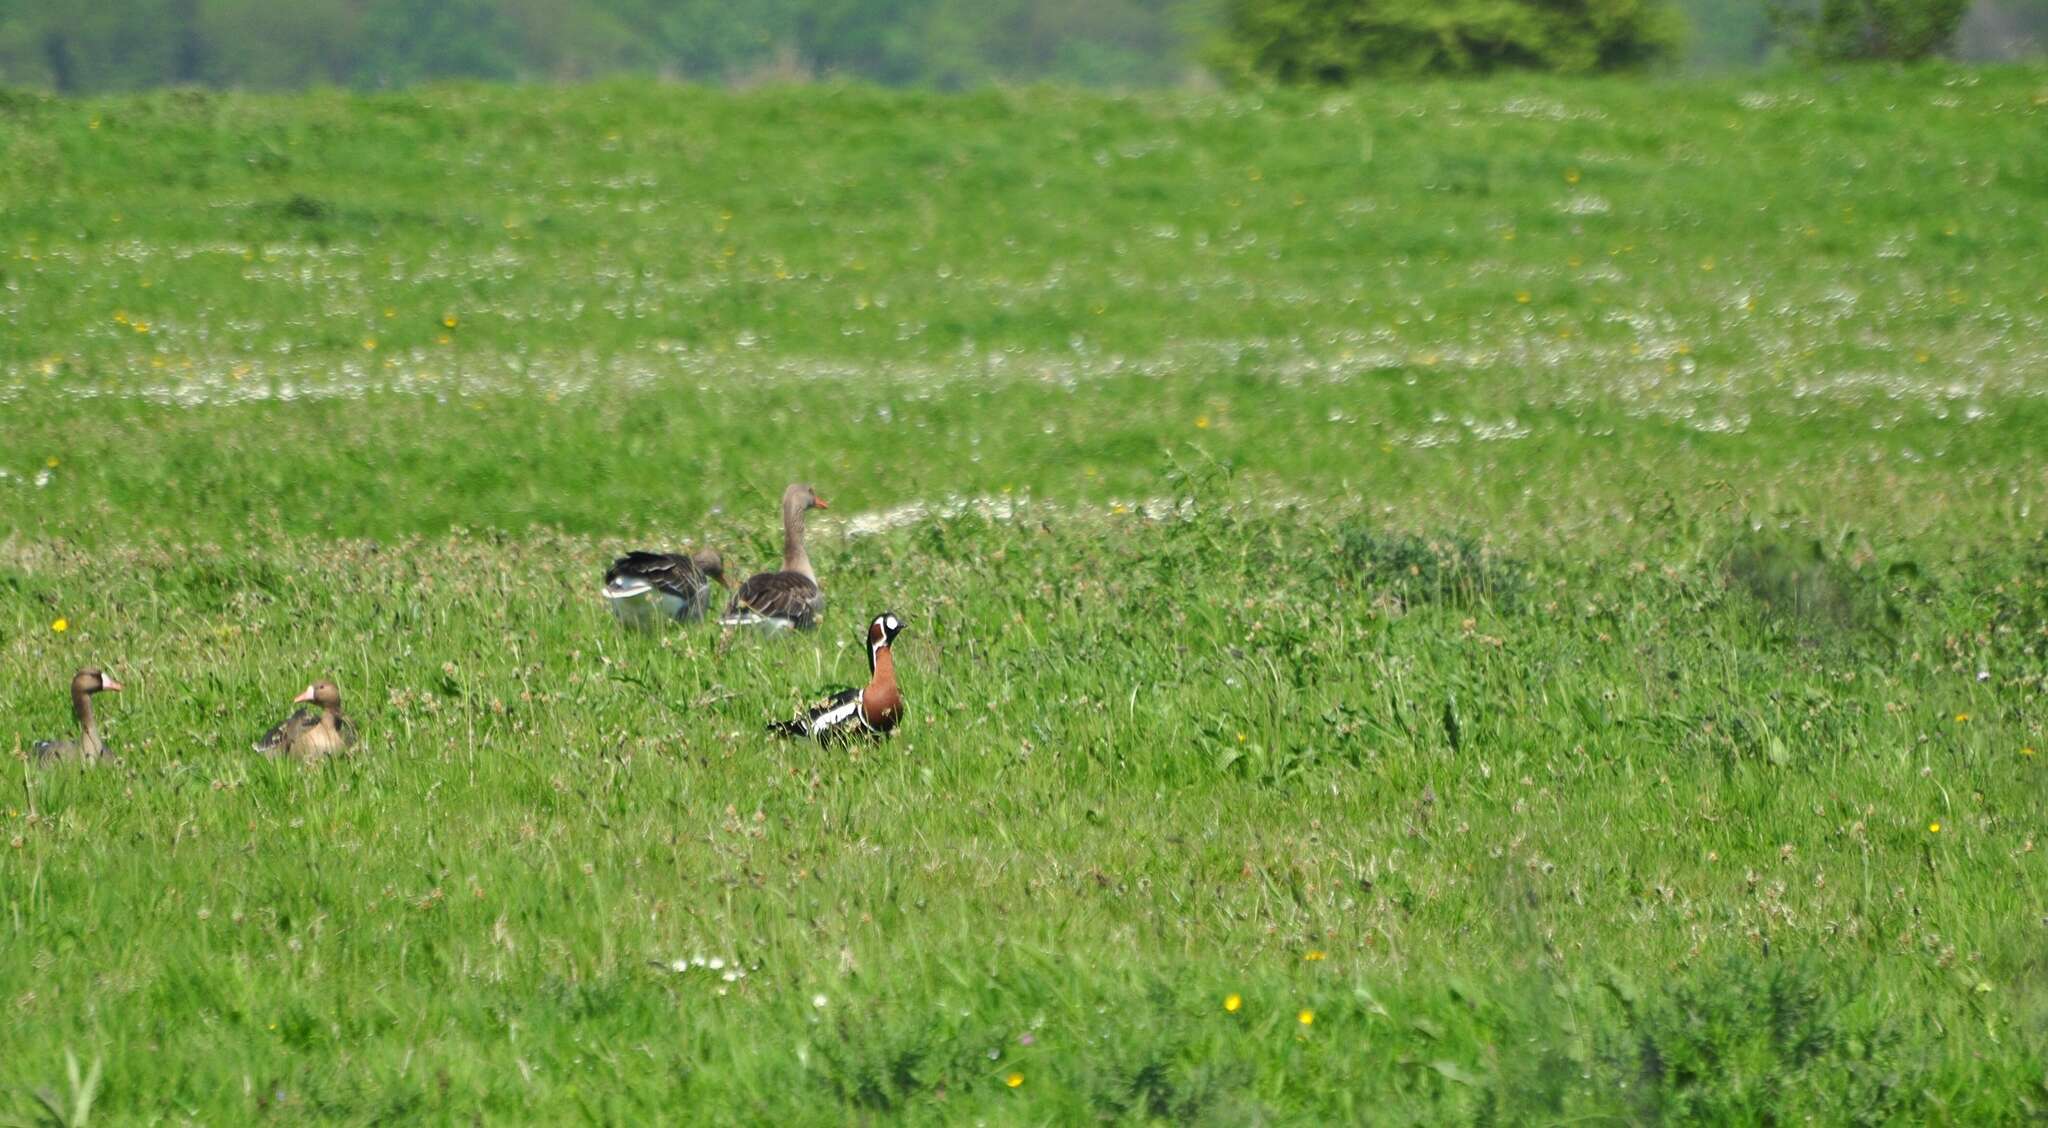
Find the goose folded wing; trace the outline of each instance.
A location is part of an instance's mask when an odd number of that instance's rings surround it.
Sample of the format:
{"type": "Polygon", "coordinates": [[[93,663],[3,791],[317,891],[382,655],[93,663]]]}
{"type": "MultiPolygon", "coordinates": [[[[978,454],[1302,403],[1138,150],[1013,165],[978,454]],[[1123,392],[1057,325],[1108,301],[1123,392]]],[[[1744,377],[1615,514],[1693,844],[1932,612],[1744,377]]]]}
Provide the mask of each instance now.
{"type": "Polygon", "coordinates": [[[814,617],[822,607],[822,593],[814,581],[799,572],[761,573],[748,579],[734,595],[728,610],[734,614],[749,611],[759,615],[801,622],[814,617]]]}
{"type": "Polygon", "coordinates": [[[695,599],[708,580],[692,560],[684,556],[635,551],[615,561],[606,575],[607,590],[631,593],[650,588],[685,599],[695,599]]]}
{"type": "Polygon", "coordinates": [[[851,723],[857,723],[861,690],[850,688],[834,694],[825,701],[813,706],[797,719],[770,725],[771,731],[790,736],[824,736],[851,723]]]}
{"type": "Polygon", "coordinates": [[[286,751],[309,728],[317,721],[309,708],[300,708],[292,713],[287,719],[267,731],[253,746],[256,751],[274,755],[286,751]]]}

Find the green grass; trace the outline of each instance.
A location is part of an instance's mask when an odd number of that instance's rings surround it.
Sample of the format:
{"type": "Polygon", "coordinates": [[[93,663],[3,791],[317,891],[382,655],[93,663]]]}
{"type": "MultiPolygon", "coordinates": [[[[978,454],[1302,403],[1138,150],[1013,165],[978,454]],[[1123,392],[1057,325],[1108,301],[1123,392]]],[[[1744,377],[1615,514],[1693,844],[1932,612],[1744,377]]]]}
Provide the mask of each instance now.
{"type": "Polygon", "coordinates": [[[123,765],[84,773],[10,767],[0,846],[0,1114],[29,1118],[89,1087],[102,1120],[1090,1121],[2019,1121],[2048,1110],[2048,881],[2039,844],[2048,826],[2048,462],[2045,71],[1933,70],[1690,84],[1497,82],[1305,95],[1096,97],[1041,90],[943,97],[832,88],[725,94],[647,85],[281,98],[176,94],[85,102],[0,97],[0,742],[64,733],[69,671],[99,662],[130,686],[101,709],[123,765]],[[619,548],[710,542],[746,571],[774,560],[773,496],[795,477],[829,497],[812,548],[833,607],[816,636],[622,635],[595,592],[619,548]],[[822,685],[860,679],[859,627],[897,609],[910,720],[890,744],[829,752],[760,734],[822,685]],[[308,771],[245,750],[317,674],[338,680],[367,739],[361,756],[308,771]]]}

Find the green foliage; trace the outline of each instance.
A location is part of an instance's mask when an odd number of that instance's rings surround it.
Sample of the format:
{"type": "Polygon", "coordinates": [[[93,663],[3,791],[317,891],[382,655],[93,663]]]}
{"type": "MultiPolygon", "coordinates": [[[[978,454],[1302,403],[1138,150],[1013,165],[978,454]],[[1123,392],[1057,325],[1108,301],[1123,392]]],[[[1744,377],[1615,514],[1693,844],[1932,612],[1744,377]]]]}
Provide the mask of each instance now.
{"type": "Polygon", "coordinates": [[[1438,602],[1464,607],[1485,604],[1504,610],[1513,610],[1527,586],[1522,565],[1461,536],[1421,537],[1403,534],[1388,534],[1366,527],[1352,527],[1342,532],[1341,550],[1349,566],[1372,590],[1392,596],[1397,605],[1438,602]]]}
{"type": "Polygon", "coordinates": [[[1505,70],[1529,70],[1573,74],[1640,70],[1674,59],[1679,42],[1679,17],[1661,0],[1283,0],[1228,0],[1224,14],[1226,39],[1216,55],[1221,69],[1241,77],[1262,76],[1286,84],[1347,85],[1369,77],[1488,73],[1505,70]]]}
{"type": "Polygon", "coordinates": [[[1989,658],[2002,665],[2013,664],[2048,669],[2048,535],[2037,536],[2031,545],[2015,558],[1981,598],[1988,604],[1988,613],[1977,641],[1989,658]]]}
{"type": "Polygon", "coordinates": [[[1855,1002],[1855,992],[1833,989],[1814,960],[1730,956],[1642,992],[1610,981],[1608,987],[1624,1021],[1599,1032],[1596,1051],[1637,1120],[1662,1123],[1781,1123],[1802,1119],[1799,1107],[1843,1123],[1878,1124],[1909,1118],[1920,1105],[1925,1068],[1891,1016],[1871,1015],[1855,1002]],[[1831,1094],[1824,1112],[1808,1103],[1821,1090],[1831,1094]]]}
{"type": "Polygon", "coordinates": [[[836,78],[948,88],[994,81],[1057,81],[1113,86],[1173,83],[1191,64],[1189,47],[1199,36],[1212,0],[709,0],[308,0],[283,6],[263,0],[114,0],[82,6],[42,0],[0,4],[0,81],[68,92],[122,90],[168,84],[274,88],[326,83],[365,88],[404,86],[432,79],[561,80],[625,71],[734,82],[836,78]]]}
{"type": "Polygon", "coordinates": [[[1896,610],[1887,607],[1879,582],[1864,571],[1853,567],[1821,540],[1778,534],[1751,533],[1738,538],[1728,551],[1724,565],[1729,583],[1752,598],[1765,618],[1783,626],[1788,636],[1811,641],[1816,635],[1852,635],[1883,630],[1888,616],[1896,618],[1896,610]]]}
{"type": "Polygon", "coordinates": [[[40,1107],[37,1111],[41,1122],[53,1128],[87,1128],[92,1123],[91,1110],[99,1094],[102,1062],[96,1058],[83,1076],[76,1055],[68,1049],[64,1053],[66,1081],[66,1090],[61,1094],[49,1088],[37,1088],[34,1095],[40,1107]]]}
{"type": "Polygon", "coordinates": [[[1697,68],[1712,70],[1755,66],[1764,62],[1774,49],[1776,32],[1768,5],[1757,0],[1676,0],[1688,26],[1686,41],[1686,63],[1697,68]]]}
{"type": "Polygon", "coordinates": [[[1883,60],[1916,61],[1947,50],[1971,5],[1971,0],[1819,0],[1817,7],[1777,3],[1772,9],[1783,30],[1806,56],[1822,61],[1883,60]]]}

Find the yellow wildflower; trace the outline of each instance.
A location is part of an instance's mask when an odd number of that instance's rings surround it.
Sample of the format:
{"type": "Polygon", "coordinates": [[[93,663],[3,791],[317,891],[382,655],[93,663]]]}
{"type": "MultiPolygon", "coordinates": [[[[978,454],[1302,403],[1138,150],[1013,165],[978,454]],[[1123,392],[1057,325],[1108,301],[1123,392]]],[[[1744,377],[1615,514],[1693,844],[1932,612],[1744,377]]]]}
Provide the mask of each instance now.
{"type": "Polygon", "coordinates": [[[1304,959],[1309,962],[1318,962],[1327,958],[1325,952],[1321,950],[1312,949],[1305,953],[1304,959]]]}
{"type": "Polygon", "coordinates": [[[60,617],[51,622],[51,631],[58,633],[62,633],[68,631],[68,618],[60,617]]]}
{"type": "Polygon", "coordinates": [[[1005,1082],[1007,1086],[1014,1089],[1021,1086],[1024,1082],[1024,1078],[1021,1073],[1013,1072],[1006,1077],[1005,1082]]]}
{"type": "Polygon", "coordinates": [[[1942,824],[1938,821],[1931,821],[1928,828],[1930,833],[1939,834],[1942,828],[1942,824]]]}
{"type": "Polygon", "coordinates": [[[1310,1009],[1303,1009],[1297,1016],[1298,1022],[1303,1026],[1307,1026],[1312,1025],[1315,1019],[1314,1011],[1310,1009]]]}

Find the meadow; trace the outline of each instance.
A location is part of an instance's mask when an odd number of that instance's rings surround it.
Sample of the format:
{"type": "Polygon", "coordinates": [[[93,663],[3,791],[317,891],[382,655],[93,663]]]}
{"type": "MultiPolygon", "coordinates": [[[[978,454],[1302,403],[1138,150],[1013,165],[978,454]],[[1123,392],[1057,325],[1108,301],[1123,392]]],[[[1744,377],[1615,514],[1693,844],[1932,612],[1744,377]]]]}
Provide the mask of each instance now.
{"type": "Polygon", "coordinates": [[[830,87],[721,92],[648,84],[257,96],[178,92],[73,102],[0,91],[0,748],[0,1115],[31,1123],[482,1122],[2001,1123],[2048,1115],[2048,532],[2048,70],[1935,68],[1677,82],[1507,80],[1311,93],[1090,95],[1040,88],[948,96],[830,87]],[[619,631],[597,592],[620,549],[715,544],[741,573],[776,561],[775,496],[793,479],[818,487],[810,550],[832,607],[813,636],[619,631]],[[763,734],[821,688],[863,678],[862,626],[895,609],[909,719],[889,743],[824,749],[763,734]],[[317,675],[339,682],[366,746],[313,769],[248,750],[317,675]],[[99,704],[118,767],[39,770],[28,744],[71,730],[64,682],[88,663],[127,683],[99,704]]]}

